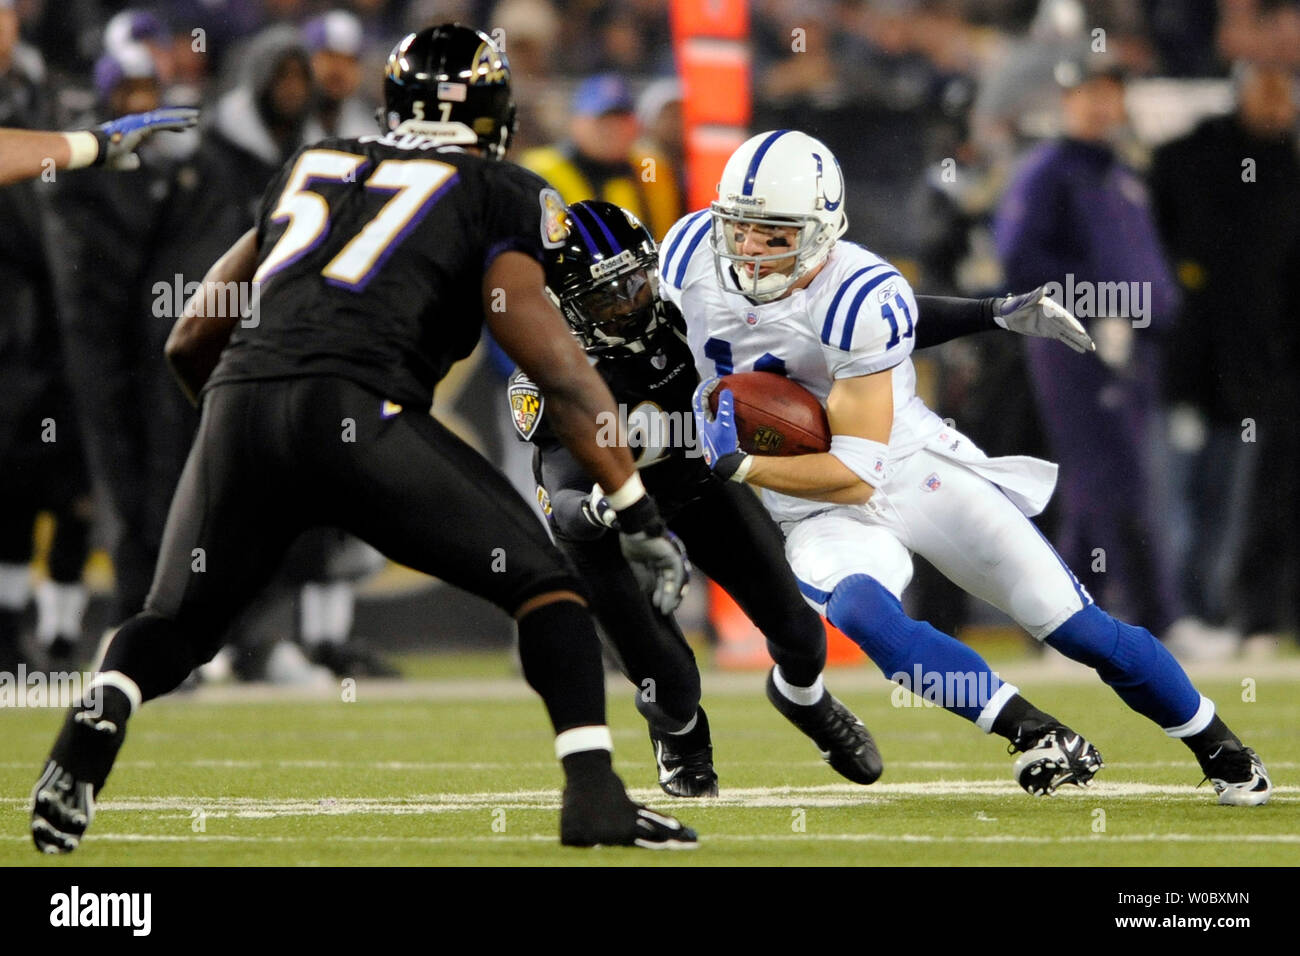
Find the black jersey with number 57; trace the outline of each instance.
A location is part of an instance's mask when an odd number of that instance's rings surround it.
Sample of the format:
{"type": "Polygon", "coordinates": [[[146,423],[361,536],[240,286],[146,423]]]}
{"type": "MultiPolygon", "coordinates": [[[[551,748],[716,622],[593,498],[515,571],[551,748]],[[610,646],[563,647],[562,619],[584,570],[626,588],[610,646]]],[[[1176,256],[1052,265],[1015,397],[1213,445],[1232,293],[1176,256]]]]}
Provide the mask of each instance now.
{"type": "Polygon", "coordinates": [[[502,251],[517,250],[538,259],[564,240],[562,199],[540,177],[512,163],[486,159],[414,134],[391,133],[350,139],[327,139],[300,149],[268,187],[259,210],[255,311],[238,324],[207,387],[234,381],[314,375],[336,375],[356,382],[394,401],[427,406],[435,386],[453,363],[469,354],[478,342],[483,320],[483,274],[502,251]]]}

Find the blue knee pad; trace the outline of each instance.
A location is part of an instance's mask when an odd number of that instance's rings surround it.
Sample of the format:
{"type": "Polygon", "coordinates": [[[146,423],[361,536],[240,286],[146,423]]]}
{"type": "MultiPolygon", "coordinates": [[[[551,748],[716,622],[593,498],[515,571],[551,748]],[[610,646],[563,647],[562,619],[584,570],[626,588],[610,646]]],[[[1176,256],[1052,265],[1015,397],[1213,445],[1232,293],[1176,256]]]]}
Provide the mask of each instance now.
{"type": "Polygon", "coordinates": [[[978,719],[985,703],[1003,684],[978,654],[954,638],[939,631],[926,622],[913,620],[905,614],[899,600],[871,576],[860,574],[843,579],[836,587],[826,605],[828,619],[863,649],[887,678],[973,722],[978,719]],[[932,694],[936,681],[945,689],[941,694],[932,694]],[[919,671],[922,686],[914,686],[919,671]]]}
{"type": "Polygon", "coordinates": [[[1201,696],[1176,660],[1148,630],[1116,620],[1095,605],[1090,605],[1077,612],[1045,639],[1045,643],[1072,659],[1093,667],[1105,683],[1112,687],[1129,707],[1167,729],[1181,726],[1191,720],[1200,706],[1201,696]]]}

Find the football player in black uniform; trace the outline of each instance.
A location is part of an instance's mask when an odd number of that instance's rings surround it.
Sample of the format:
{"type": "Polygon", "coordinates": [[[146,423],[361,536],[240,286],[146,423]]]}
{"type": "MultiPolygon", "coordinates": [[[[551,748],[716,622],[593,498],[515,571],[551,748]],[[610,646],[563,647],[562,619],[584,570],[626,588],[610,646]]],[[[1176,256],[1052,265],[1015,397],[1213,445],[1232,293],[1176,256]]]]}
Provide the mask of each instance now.
{"type": "MultiPolygon", "coordinates": [[[[630,213],[604,201],[583,201],[569,207],[566,242],[548,259],[547,282],[570,326],[619,403],[623,420],[605,420],[605,440],[633,446],[646,486],[693,561],[730,594],[765,636],[775,665],[767,678],[767,696],[778,711],[814,740],[826,760],[847,779],[869,785],[883,772],[880,754],[863,724],[824,688],[825,632],[820,616],[804,600],[785,558],[783,535],[751,489],[715,478],[694,444],[691,404],[698,377],[680,311],[657,293],[657,249],[650,232],[630,213]]],[[[699,706],[700,680],[694,657],[672,616],[658,615],[638,593],[636,579],[608,530],[621,524],[598,486],[593,488],[582,467],[548,428],[543,397],[526,372],[518,371],[507,386],[519,435],[536,446],[534,468],[543,502],[557,540],[590,585],[595,610],[628,678],[637,686],[635,704],[648,722],[662,789],[676,797],[714,796],[718,792],[707,716],[699,706]]],[[[1058,338],[1080,351],[1092,345],[1085,332],[1066,314],[1039,309],[1044,289],[1019,296],[975,300],[918,296],[917,348],[936,345],[961,335],[999,328],[1058,338]]]]}
{"type": "Polygon", "coordinates": [[[153,587],[143,611],[114,635],[83,702],[71,709],[34,792],[32,833],[39,850],[67,853],[78,845],[123,739],[127,719],[141,704],[178,687],[194,667],[212,658],[227,623],[270,578],[287,546],[305,527],[337,525],[394,558],[491,600],[517,619],[523,672],[548,709],[566,775],[560,837],[566,845],[690,846],[696,835],[675,820],[632,803],[612,768],[598,639],[578,581],[527,506],[498,471],[429,415],[434,385],[476,345],[485,318],[497,342],[541,384],[556,432],[595,480],[616,490],[609,499],[620,520],[620,551],[654,589],[654,604],[666,614],[677,605],[685,580],[685,561],[640,482],[627,448],[601,447],[595,434],[598,415],[614,412],[612,398],[544,292],[543,255],[563,242],[563,204],[542,179],[502,159],[515,124],[507,61],[485,34],[451,23],[407,36],[387,61],[382,135],[328,139],[299,150],[267,189],[256,225],[214,266],[173,331],[167,354],[187,391],[202,394],[202,422],[171,506],[153,587]],[[259,307],[243,322],[221,293],[246,280],[260,283],[259,307]]]}

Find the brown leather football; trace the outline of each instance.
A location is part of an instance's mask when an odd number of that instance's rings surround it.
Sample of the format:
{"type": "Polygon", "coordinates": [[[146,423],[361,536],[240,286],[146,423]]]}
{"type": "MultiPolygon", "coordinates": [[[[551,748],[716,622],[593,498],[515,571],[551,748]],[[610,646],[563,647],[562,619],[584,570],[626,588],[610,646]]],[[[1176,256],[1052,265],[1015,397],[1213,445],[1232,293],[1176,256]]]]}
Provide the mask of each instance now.
{"type": "Polygon", "coordinates": [[[730,390],[734,397],[733,405],[740,445],[743,450],[751,454],[787,456],[825,452],[830,449],[830,433],[825,411],[816,396],[783,375],[755,370],[725,376],[709,396],[710,409],[716,415],[719,395],[724,388],[730,390]]]}

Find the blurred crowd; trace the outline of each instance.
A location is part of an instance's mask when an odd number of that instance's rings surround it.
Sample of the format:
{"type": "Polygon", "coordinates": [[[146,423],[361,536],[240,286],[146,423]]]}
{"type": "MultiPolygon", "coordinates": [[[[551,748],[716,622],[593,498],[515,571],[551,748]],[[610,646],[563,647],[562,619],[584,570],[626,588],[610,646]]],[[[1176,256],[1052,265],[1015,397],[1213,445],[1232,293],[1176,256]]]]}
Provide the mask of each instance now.
{"type": "MultiPolygon", "coordinates": [[[[1070,302],[1100,344],[1095,357],[994,335],[951,343],[919,363],[932,403],[993,454],[1033,453],[1062,463],[1062,482],[1044,525],[1081,581],[1120,616],[1148,624],[1189,660],[1274,648],[1298,620],[1296,401],[1300,401],[1300,335],[1289,311],[1300,275],[1300,165],[1297,161],[1295,73],[1300,66],[1300,4],[1286,0],[752,0],[752,129],[800,127],[834,148],[846,176],[849,237],[893,260],[923,293],[983,296],[1058,282],[1069,292],[1108,283],[1134,289],[1121,308],[1070,302]]],[[[167,508],[197,420],[162,363],[162,344],[191,283],[251,224],[266,183],[302,142],[374,132],[384,56],[402,34],[445,19],[471,23],[502,40],[512,64],[521,125],[511,157],[545,175],[569,201],[600,197],[637,211],[659,238],[685,210],[688,176],[667,0],[176,0],[161,4],[99,0],[0,0],[0,127],[69,128],[165,104],[203,107],[199,130],[151,140],[137,172],[94,171],[0,190],[0,582],[0,668],[23,656],[56,664],[85,659],[83,565],[95,539],[108,543],[116,583],[108,622],[138,611],[147,591],[167,508]],[[41,576],[29,572],[38,514],[55,517],[41,576]]],[[[385,663],[351,639],[355,583],[379,567],[369,549],[325,531],[299,543],[281,582],[295,602],[295,644],[267,640],[233,665],[302,679],[387,672],[385,663]]],[[[526,453],[510,442],[499,382],[509,371],[489,346],[476,397],[495,436],[485,444],[531,498],[526,453]]],[[[981,617],[935,574],[919,575],[915,612],[951,632],[981,617]]]]}

